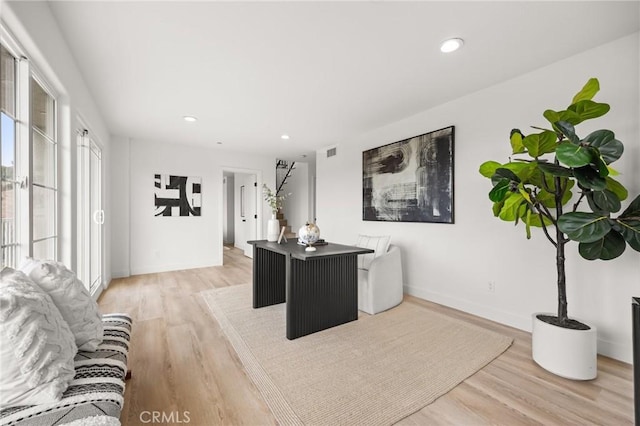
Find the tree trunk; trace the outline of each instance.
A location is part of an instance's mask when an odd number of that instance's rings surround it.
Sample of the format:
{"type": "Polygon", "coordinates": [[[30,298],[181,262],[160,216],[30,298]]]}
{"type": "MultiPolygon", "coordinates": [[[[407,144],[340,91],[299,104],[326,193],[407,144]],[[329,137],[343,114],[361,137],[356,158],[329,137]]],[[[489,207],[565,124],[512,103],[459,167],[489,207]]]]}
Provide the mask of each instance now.
{"type": "Polygon", "coordinates": [[[557,236],[558,240],[557,245],[557,253],[556,257],[557,275],[558,299],[558,319],[561,325],[566,325],[568,322],[566,285],[565,262],[565,258],[564,247],[566,243],[564,241],[564,234],[557,230],[557,236]]]}
{"type": "MultiPolygon", "coordinates": [[[[563,326],[568,324],[567,304],[566,283],[565,260],[565,249],[566,239],[564,233],[561,232],[556,223],[556,256],[557,278],[558,302],[558,322],[563,326]]],[[[563,213],[562,203],[563,193],[561,183],[561,179],[558,177],[554,177],[555,195],[554,193],[556,212],[556,221],[563,213]]]]}

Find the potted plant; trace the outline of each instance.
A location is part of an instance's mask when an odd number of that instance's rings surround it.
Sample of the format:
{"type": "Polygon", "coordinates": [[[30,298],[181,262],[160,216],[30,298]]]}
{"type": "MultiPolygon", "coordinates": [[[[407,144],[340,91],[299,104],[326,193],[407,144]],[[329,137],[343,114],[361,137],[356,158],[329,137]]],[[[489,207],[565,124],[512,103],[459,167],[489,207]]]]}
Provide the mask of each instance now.
{"type": "Polygon", "coordinates": [[[272,212],[272,216],[267,225],[267,241],[273,242],[278,240],[280,229],[280,223],[276,216],[279,211],[282,207],[284,201],[289,194],[282,195],[278,195],[271,190],[266,184],[263,184],[263,195],[270,207],[272,212]]]}
{"type": "Polygon", "coordinates": [[[595,378],[597,373],[597,353],[595,328],[568,317],[567,304],[565,262],[565,245],[570,241],[578,241],[578,253],[587,260],[610,260],[620,256],[628,245],[640,252],[640,196],[636,197],[622,212],[622,202],[629,197],[626,188],[613,177],[617,174],[611,166],[623,154],[623,144],[616,139],[613,131],[604,129],[595,131],[580,139],[574,127],[584,121],[601,117],[609,111],[609,105],[591,100],[599,90],[599,81],[592,77],[574,97],[569,107],[563,111],[546,110],[543,115],[551,125],[549,129],[532,127],[538,132],[526,135],[518,129],[512,129],[510,137],[512,155],[507,163],[488,161],[480,165],[480,173],[491,180],[493,187],[489,193],[494,215],[502,220],[524,225],[526,237],[531,239],[531,227],[541,228],[544,235],[556,250],[557,288],[558,306],[556,314],[533,314],[532,349],[533,359],[544,368],[563,377],[584,380],[595,378]]]}

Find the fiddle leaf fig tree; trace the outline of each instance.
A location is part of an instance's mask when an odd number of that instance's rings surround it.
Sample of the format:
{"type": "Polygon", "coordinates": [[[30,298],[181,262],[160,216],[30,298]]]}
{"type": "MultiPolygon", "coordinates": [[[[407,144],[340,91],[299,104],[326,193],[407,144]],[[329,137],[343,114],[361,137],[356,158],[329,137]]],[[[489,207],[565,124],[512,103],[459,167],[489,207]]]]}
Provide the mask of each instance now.
{"type": "Polygon", "coordinates": [[[512,129],[510,137],[512,155],[506,163],[487,161],[480,166],[480,173],[491,180],[493,186],[488,196],[493,203],[493,214],[502,220],[524,225],[526,237],[531,239],[531,229],[539,227],[556,250],[558,305],[557,317],[549,316],[540,319],[562,327],[583,329],[589,327],[568,318],[567,307],[565,261],[565,245],[570,241],[577,241],[579,254],[587,260],[609,260],[620,256],[628,246],[640,253],[640,194],[619,214],[623,203],[628,197],[627,189],[614,177],[618,173],[610,166],[623,155],[623,144],[617,140],[613,131],[605,129],[595,131],[582,138],[576,133],[576,126],[584,121],[599,118],[610,110],[609,104],[595,102],[591,99],[599,90],[599,81],[592,77],[574,97],[567,109],[562,111],[546,110],[543,114],[551,128],[532,127],[537,132],[526,135],[518,129],[512,129]]]}

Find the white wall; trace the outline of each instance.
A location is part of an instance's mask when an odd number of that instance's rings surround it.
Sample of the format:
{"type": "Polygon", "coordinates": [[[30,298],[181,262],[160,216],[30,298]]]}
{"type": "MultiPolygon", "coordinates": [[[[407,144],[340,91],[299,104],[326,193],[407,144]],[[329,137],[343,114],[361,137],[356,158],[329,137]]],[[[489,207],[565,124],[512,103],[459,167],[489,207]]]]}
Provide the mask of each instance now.
{"type": "MultiPolygon", "coordinates": [[[[618,179],[627,186],[632,198],[640,192],[639,69],[639,33],[626,37],[389,125],[338,145],[338,156],[327,159],[324,150],[317,153],[317,204],[318,222],[324,238],[330,241],[354,243],[358,233],[392,236],[392,242],[402,248],[405,289],[408,293],[530,331],[530,315],[537,311],[556,312],[555,250],[540,232],[535,233],[531,240],[526,240],[523,229],[493,218],[488,194],[490,182],[478,174],[478,166],[486,160],[506,161],[510,152],[509,133],[512,128],[528,129],[530,125],[547,126],[541,112],[548,108],[564,109],[589,77],[598,77],[602,88],[595,99],[612,104],[608,116],[577,126],[578,134],[583,136],[598,128],[611,128],[625,145],[625,155],[613,165],[622,173],[618,179]],[[362,151],[455,124],[455,224],[362,222],[362,151]],[[489,281],[495,282],[495,293],[488,292],[489,281]]],[[[631,363],[631,297],[640,295],[640,254],[628,248],[621,258],[608,262],[582,260],[577,253],[577,244],[568,244],[567,277],[570,315],[588,321],[598,328],[598,352],[631,363]]]]}
{"type": "Polygon", "coordinates": [[[298,229],[304,225],[308,221],[312,220],[309,209],[309,200],[310,196],[309,189],[309,164],[301,162],[296,162],[295,167],[283,188],[281,193],[289,194],[284,202],[283,209],[283,213],[287,222],[291,227],[292,232],[297,233],[298,229]]]}
{"type": "Polygon", "coordinates": [[[103,285],[111,280],[110,250],[111,210],[108,202],[110,185],[105,173],[111,160],[110,145],[110,136],[91,95],[84,82],[75,60],[70,51],[46,2],[2,2],[1,18],[3,24],[20,45],[32,66],[47,82],[56,91],[58,104],[59,206],[60,210],[59,225],[59,259],[73,270],[77,269],[77,209],[76,191],[77,187],[76,162],[76,130],[84,127],[79,118],[88,126],[93,138],[101,143],[103,152],[103,180],[105,184],[103,203],[105,207],[105,273],[103,277],[103,285]]]}
{"type": "MultiPolygon", "coordinates": [[[[221,265],[222,261],[223,227],[223,170],[243,168],[257,170],[260,186],[263,178],[273,180],[275,173],[273,169],[274,158],[247,155],[221,151],[216,149],[139,140],[126,141],[121,138],[114,138],[113,158],[126,159],[118,163],[112,163],[110,174],[121,174],[117,184],[130,188],[129,191],[112,191],[111,203],[118,212],[118,223],[129,223],[130,232],[128,236],[123,232],[117,236],[115,230],[111,248],[113,259],[119,258],[117,265],[119,274],[126,271],[133,275],[147,273],[221,265]],[[198,176],[202,178],[202,217],[154,217],[154,174],[172,174],[188,176],[198,176]],[[126,162],[128,157],[129,172],[124,174],[122,168],[126,162]],[[130,247],[129,258],[124,260],[128,245],[130,247]]],[[[262,216],[260,230],[266,232],[266,204],[260,198],[258,214],[262,216]]]]}
{"type": "Polygon", "coordinates": [[[115,137],[111,140],[112,168],[118,171],[109,170],[109,175],[111,190],[111,197],[107,204],[112,205],[112,213],[111,242],[113,249],[111,253],[111,269],[113,278],[127,277],[131,275],[130,264],[130,203],[130,163],[129,140],[125,138],[115,137]]]}

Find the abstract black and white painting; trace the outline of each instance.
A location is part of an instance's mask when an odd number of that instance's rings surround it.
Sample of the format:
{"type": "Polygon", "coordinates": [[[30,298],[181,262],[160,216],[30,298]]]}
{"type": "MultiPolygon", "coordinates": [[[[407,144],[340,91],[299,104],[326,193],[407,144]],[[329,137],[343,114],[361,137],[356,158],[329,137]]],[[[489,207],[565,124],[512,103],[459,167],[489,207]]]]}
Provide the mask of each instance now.
{"type": "Polygon", "coordinates": [[[164,174],[155,174],[154,180],[155,188],[155,216],[201,216],[201,206],[202,202],[201,185],[202,182],[201,177],[195,177],[179,176],[164,174]]]}
{"type": "Polygon", "coordinates": [[[446,128],[424,134],[369,150],[363,152],[363,220],[372,221],[423,222],[453,223],[453,193],[454,125],[446,128]]]}

